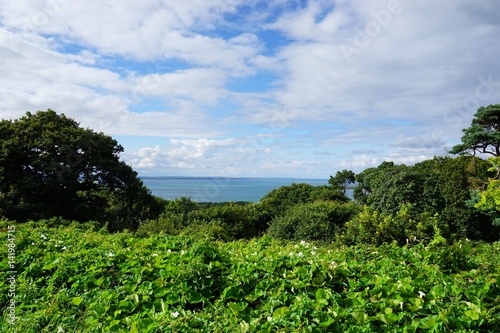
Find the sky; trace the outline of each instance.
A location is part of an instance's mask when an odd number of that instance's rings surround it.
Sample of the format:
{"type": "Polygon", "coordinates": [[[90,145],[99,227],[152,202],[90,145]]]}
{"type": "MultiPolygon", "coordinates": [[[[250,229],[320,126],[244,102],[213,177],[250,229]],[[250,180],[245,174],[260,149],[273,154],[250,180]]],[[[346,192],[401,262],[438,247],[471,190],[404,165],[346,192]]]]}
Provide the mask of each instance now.
{"type": "Polygon", "coordinates": [[[125,148],[121,158],[142,176],[284,177],[325,179],[344,168],[358,172],[386,161],[411,164],[446,153],[457,143],[479,107],[500,103],[500,2],[496,0],[314,0],[130,0],[124,1],[0,0],[0,119],[16,119],[31,111],[52,109],[78,121],[81,126],[112,136],[125,148]]]}

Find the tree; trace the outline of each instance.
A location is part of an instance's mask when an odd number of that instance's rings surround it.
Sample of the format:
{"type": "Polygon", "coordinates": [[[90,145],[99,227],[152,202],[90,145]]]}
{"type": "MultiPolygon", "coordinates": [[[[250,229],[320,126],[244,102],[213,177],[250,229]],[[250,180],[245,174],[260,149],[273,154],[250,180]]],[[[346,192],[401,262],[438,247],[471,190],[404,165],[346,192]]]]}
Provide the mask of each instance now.
{"type": "Polygon", "coordinates": [[[497,234],[491,224],[491,218],[468,205],[471,198],[471,190],[477,189],[487,180],[489,175],[487,162],[478,158],[473,161],[469,157],[461,156],[455,158],[445,157],[438,157],[418,163],[413,166],[397,165],[391,162],[385,162],[376,168],[367,169],[356,176],[356,180],[359,184],[354,191],[356,202],[367,205],[372,209],[386,216],[396,216],[403,205],[410,205],[408,212],[412,219],[419,219],[425,212],[431,216],[438,215],[438,226],[446,238],[453,239],[469,238],[470,239],[497,240],[497,234]]]}
{"type": "Polygon", "coordinates": [[[494,218],[493,223],[495,226],[500,227],[500,182],[499,178],[500,174],[500,157],[493,157],[488,160],[492,166],[489,170],[496,173],[495,177],[489,179],[487,189],[478,193],[478,201],[473,206],[493,217],[494,218]]]}
{"type": "Polygon", "coordinates": [[[340,171],[337,171],[336,175],[334,176],[330,176],[329,183],[333,187],[337,188],[345,195],[347,189],[350,184],[354,184],[355,182],[356,176],[354,172],[350,170],[344,170],[340,171]]]}
{"type": "Polygon", "coordinates": [[[18,120],[0,120],[0,216],[21,222],[56,217],[84,222],[91,220],[108,224],[111,231],[125,228],[134,229],[138,227],[140,219],[156,218],[162,209],[160,201],[155,199],[144,185],[132,168],[119,159],[119,154],[123,151],[123,147],[110,137],[79,126],[76,121],[50,109],[33,114],[29,113],[18,120]]]}
{"type": "Polygon", "coordinates": [[[455,154],[462,154],[473,151],[472,152],[473,157],[478,153],[489,154],[495,156],[500,156],[500,104],[490,105],[487,107],[480,107],[475,114],[470,127],[462,130],[464,134],[461,139],[462,143],[455,146],[450,150],[450,153],[455,154]]]}

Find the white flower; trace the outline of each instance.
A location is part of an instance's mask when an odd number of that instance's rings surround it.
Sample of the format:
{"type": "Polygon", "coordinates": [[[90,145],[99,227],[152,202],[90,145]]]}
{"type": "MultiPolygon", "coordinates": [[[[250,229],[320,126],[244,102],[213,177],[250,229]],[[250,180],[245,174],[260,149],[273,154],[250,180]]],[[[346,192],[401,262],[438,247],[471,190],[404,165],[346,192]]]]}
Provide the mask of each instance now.
{"type": "Polygon", "coordinates": [[[423,298],[426,294],[424,292],[420,291],[418,291],[420,298],[423,298]]]}
{"type": "Polygon", "coordinates": [[[316,252],[315,251],[311,251],[312,256],[313,255],[316,255],[316,252]]]}
{"type": "Polygon", "coordinates": [[[300,242],[301,245],[305,245],[306,243],[306,241],[302,240],[300,242]]]}
{"type": "Polygon", "coordinates": [[[115,255],[111,252],[109,252],[108,257],[114,257],[115,255]]]}
{"type": "Polygon", "coordinates": [[[401,309],[403,309],[403,302],[400,302],[399,304],[401,309]]]}
{"type": "Polygon", "coordinates": [[[185,253],[185,251],[183,250],[181,250],[181,255],[184,255],[185,253]]]}
{"type": "Polygon", "coordinates": [[[35,245],[34,241],[33,243],[32,241],[31,245],[35,245]]]}
{"type": "Polygon", "coordinates": [[[41,238],[45,240],[48,238],[44,235],[42,234],[41,234],[41,238]]]}
{"type": "Polygon", "coordinates": [[[293,256],[293,252],[291,251],[289,254],[289,256],[293,256]]]}
{"type": "Polygon", "coordinates": [[[159,255],[157,253],[153,253],[152,256],[157,257],[159,255]]]}
{"type": "Polygon", "coordinates": [[[67,248],[65,245],[63,248],[62,246],[62,250],[66,250],[67,248]]]}
{"type": "Polygon", "coordinates": [[[58,326],[58,328],[57,333],[63,333],[64,331],[62,327],[60,326],[58,326]]]}
{"type": "Polygon", "coordinates": [[[170,314],[175,318],[177,318],[179,316],[179,312],[177,311],[173,312],[170,314]]]}
{"type": "Polygon", "coordinates": [[[167,251],[167,253],[171,253],[172,252],[169,248],[167,251]]]}
{"type": "Polygon", "coordinates": [[[302,257],[303,255],[302,251],[301,253],[300,251],[297,255],[297,256],[302,257]]]}

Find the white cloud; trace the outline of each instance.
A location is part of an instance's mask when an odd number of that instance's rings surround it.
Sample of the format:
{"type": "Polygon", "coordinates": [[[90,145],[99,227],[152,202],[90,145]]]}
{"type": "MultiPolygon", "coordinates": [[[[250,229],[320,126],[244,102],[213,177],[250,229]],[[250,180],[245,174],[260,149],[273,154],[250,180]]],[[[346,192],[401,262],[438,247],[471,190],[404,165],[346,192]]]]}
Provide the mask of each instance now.
{"type": "Polygon", "coordinates": [[[395,141],[391,145],[391,146],[407,148],[425,148],[429,149],[434,148],[440,148],[444,146],[445,142],[439,132],[435,132],[428,136],[416,136],[410,137],[403,135],[399,135],[395,141]]]}
{"type": "Polygon", "coordinates": [[[135,144],[143,150],[127,151],[126,157],[142,170],[171,171],[201,174],[224,170],[236,175],[257,174],[314,174],[326,177],[338,168],[373,166],[385,160],[412,163],[442,152],[457,142],[479,106],[500,103],[500,44],[500,4],[497,0],[417,1],[404,0],[266,1],[257,0],[171,1],[99,1],[73,2],[65,0],[50,0],[41,2],[0,0],[0,118],[16,118],[27,112],[50,108],[73,117],[84,126],[113,135],[127,136],[141,143],[145,136],[164,138],[169,145],[135,144]]]}

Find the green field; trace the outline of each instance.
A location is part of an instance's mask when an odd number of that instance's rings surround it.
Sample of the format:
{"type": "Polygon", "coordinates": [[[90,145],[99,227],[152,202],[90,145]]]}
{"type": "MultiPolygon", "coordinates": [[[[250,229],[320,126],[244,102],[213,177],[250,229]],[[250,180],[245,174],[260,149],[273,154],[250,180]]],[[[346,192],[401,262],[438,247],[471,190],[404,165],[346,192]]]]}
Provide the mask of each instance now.
{"type": "Polygon", "coordinates": [[[3,317],[0,326],[0,332],[315,332],[496,332],[500,327],[500,243],[487,244],[464,241],[449,245],[436,242],[424,246],[417,240],[409,240],[406,246],[387,245],[378,247],[362,246],[349,247],[332,245],[321,246],[305,242],[285,243],[265,237],[246,241],[224,242],[207,241],[188,237],[164,235],[142,238],[128,232],[111,234],[80,224],[56,228],[33,223],[16,224],[3,221],[0,225],[2,229],[1,271],[5,273],[0,282],[3,317]],[[15,299],[15,319],[13,323],[10,309],[11,299],[15,299]],[[8,243],[16,244],[13,250],[8,254],[8,243]],[[4,230],[15,225],[15,230],[4,230]],[[16,273],[8,274],[13,267],[16,273]]]}

